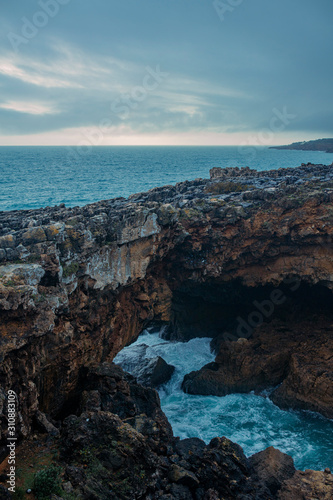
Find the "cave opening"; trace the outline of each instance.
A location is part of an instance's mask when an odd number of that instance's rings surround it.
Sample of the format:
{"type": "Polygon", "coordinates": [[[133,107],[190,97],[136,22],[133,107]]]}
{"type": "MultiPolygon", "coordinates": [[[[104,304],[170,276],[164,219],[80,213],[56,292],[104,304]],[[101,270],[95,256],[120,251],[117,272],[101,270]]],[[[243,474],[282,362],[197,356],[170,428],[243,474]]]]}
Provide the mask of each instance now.
{"type": "Polygon", "coordinates": [[[333,291],[321,284],[310,285],[293,277],[285,280],[278,286],[268,285],[252,287],[244,286],[239,279],[225,283],[216,283],[200,284],[188,282],[174,292],[172,303],[170,327],[164,337],[170,340],[179,340],[186,341],[198,337],[224,338],[226,340],[237,340],[241,338],[250,338],[257,327],[277,320],[281,323],[292,324],[300,320],[310,322],[315,322],[320,318],[325,318],[329,321],[333,320],[333,291]]]}

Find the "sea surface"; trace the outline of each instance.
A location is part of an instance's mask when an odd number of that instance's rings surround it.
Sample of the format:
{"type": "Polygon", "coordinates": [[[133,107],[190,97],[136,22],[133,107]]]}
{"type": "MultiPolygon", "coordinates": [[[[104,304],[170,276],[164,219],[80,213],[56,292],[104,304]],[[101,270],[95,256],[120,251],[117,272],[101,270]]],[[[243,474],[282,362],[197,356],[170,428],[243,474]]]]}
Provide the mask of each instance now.
{"type": "Polygon", "coordinates": [[[117,197],[127,197],[131,194],[148,190],[155,187],[198,178],[209,178],[209,170],[213,167],[250,167],[261,171],[284,167],[296,167],[306,162],[329,164],[333,163],[333,155],[328,153],[270,149],[266,147],[136,147],[95,147],[84,149],[73,147],[23,147],[2,146],[0,150],[0,211],[37,208],[58,205],[63,202],[67,207],[80,206],[102,200],[117,197]]]}
{"type": "Polygon", "coordinates": [[[303,470],[307,469],[322,470],[327,467],[333,468],[333,421],[311,412],[302,411],[298,412],[281,410],[266,397],[253,394],[234,394],[223,397],[190,395],[181,391],[181,384],[185,374],[198,369],[216,358],[210,351],[210,338],[195,338],[186,343],[180,342],[169,342],[161,339],[158,333],[154,334],[143,332],[136,342],[125,348],[113,360],[134,375],[142,360],[160,356],[168,363],[174,365],[176,369],[170,381],[159,389],[162,408],[172,426],[174,435],[181,438],[198,437],[207,443],[216,436],[225,436],[243,447],[245,454],[249,456],[270,446],[277,448],[293,457],[296,468],[303,470]],[[148,346],[144,355],[142,345],[148,346]]]}

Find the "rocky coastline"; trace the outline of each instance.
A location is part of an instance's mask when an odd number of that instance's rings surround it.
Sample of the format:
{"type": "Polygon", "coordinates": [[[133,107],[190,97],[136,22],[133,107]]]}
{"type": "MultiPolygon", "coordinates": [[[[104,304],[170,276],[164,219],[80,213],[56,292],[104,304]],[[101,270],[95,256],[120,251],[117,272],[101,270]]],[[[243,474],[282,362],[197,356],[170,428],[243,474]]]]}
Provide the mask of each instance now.
{"type": "MultiPolygon", "coordinates": [[[[199,336],[211,336],[216,354],[216,362],[184,377],[183,389],[190,393],[223,395],[233,392],[260,391],[274,386],[271,399],[281,407],[315,411],[333,419],[333,344],[332,339],[333,239],[333,166],[307,164],[297,168],[260,172],[251,169],[215,168],[210,171],[210,179],[197,179],[122,198],[101,201],[84,207],[48,207],[43,209],[0,213],[0,333],[1,337],[0,400],[2,459],[6,459],[8,389],[16,392],[18,407],[17,432],[21,444],[40,439],[57,446],[65,488],[57,498],[108,499],[270,499],[330,499],[333,495],[333,477],[329,471],[296,471],[290,457],[270,448],[248,459],[239,446],[219,436],[208,445],[197,439],[179,441],[174,435],[161,409],[157,391],[139,384],[111,362],[122,348],[135,340],[144,328],[165,325],[165,338],[185,340],[199,336]]],[[[8,495],[2,487],[0,497],[8,495]]]]}

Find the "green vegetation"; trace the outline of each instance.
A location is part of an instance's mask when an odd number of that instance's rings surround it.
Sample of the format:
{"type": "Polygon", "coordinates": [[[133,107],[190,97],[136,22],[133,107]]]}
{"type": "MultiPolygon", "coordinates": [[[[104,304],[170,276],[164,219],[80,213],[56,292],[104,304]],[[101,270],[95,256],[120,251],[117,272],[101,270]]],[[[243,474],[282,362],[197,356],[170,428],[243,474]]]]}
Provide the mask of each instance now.
{"type": "Polygon", "coordinates": [[[231,182],[225,182],[221,181],[219,182],[215,182],[207,186],[205,189],[206,192],[214,194],[225,194],[235,192],[241,192],[246,191],[253,187],[254,186],[239,183],[231,182]]]}
{"type": "Polygon", "coordinates": [[[76,273],[79,269],[79,264],[76,262],[72,262],[71,264],[63,266],[63,275],[65,278],[71,276],[72,274],[76,274],[76,273]]]}
{"type": "Polygon", "coordinates": [[[16,284],[15,280],[10,280],[12,279],[8,280],[3,283],[5,287],[11,287],[16,285],[16,284]]]}
{"type": "Polygon", "coordinates": [[[55,494],[61,494],[62,491],[61,486],[61,481],[60,477],[61,469],[62,468],[52,465],[48,467],[39,471],[35,474],[34,481],[34,490],[36,497],[40,500],[44,500],[48,499],[50,495],[55,494]]]}

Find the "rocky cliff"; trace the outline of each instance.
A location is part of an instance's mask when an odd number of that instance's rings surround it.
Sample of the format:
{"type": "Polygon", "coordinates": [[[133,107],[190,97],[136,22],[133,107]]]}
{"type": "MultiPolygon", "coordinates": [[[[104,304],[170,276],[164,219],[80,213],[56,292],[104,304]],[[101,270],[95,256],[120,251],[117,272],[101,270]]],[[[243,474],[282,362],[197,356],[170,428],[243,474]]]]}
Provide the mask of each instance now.
{"type": "MultiPolygon", "coordinates": [[[[0,333],[1,337],[0,412],[6,409],[5,393],[10,388],[18,394],[20,436],[28,436],[40,411],[59,421],[76,412],[83,388],[83,373],[91,367],[111,360],[122,347],[136,339],[143,328],[154,323],[168,325],[166,336],[187,339],[199,335],[214,336],[217,359],[209,374],[213,389],[198,389],[200,384],[187,384],[186,391],[225,394],[234,390],[249,390],[277,383],[282,384],[274,398],[280,406],[310,408],[331,417],[333,396],[332,352],[333,224],[333,166],[309,165],[260,173],[249,169],[211,169],[211,179],[200,179],[155,189],[123,199],[103,201],[83,207],[67,208],[63,206],[35,210],[0,213],[0,333]],[[244,369],[241,382],[233,376],[242,358],[253,359],[259,359],[260,370],[244,369]],[[320,360],[312,365],[309,376],[304,378],[310,350],[320,353],[320,360]],[[281,338],[281,328],[287,330],[281,351],[274,340],[281,338]],[[306,324],[301,332],[293,328],[300,317],[306,324]],[[228,372],[228,387],[221,387],[223,370],[228,372]],[[272,371],[267,351],[278,361],[272,371]]],[[[3,430],[7,424],[2,416],[3,430]]]]}

